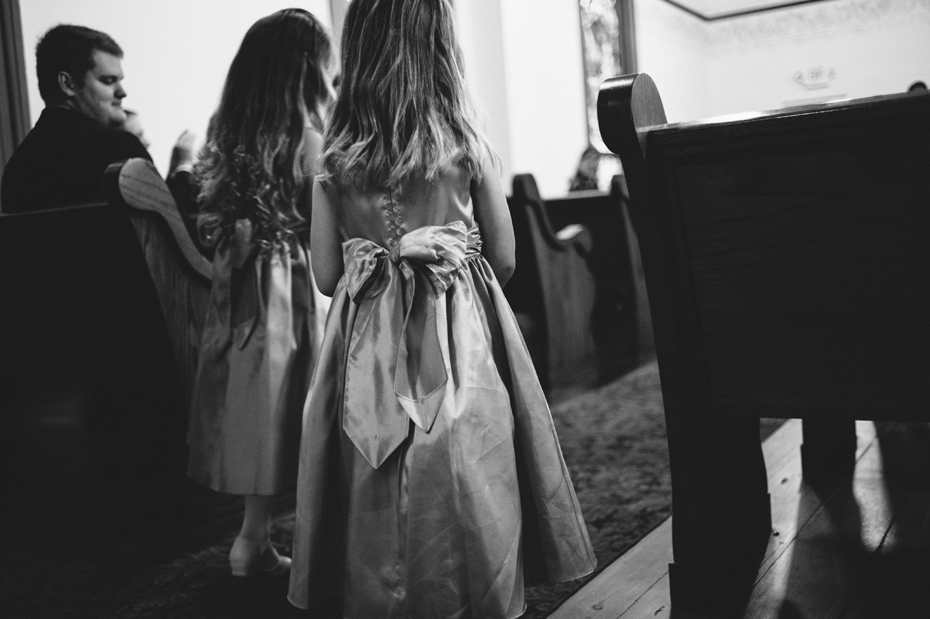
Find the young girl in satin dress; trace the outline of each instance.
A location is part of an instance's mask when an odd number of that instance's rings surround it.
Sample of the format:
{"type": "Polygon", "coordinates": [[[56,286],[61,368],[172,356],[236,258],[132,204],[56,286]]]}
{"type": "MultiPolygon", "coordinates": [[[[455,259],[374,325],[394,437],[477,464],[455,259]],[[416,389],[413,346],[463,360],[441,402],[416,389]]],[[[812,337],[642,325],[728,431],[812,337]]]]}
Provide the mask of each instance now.
{"type": "Polygon", "coordinates": [[[524,584],[573,580],[594,570],[595,561],[579,506],[563,460],[549,410],[515,320],[501,288],[514,269],[514,236],[496,158],[478,128],[467,93],[448,0],[353,0],[346,15],[342,45],[343,82],[325,132],[321,175],[314,185],[311,244],[317,286],[333,300],[304,415],[289,600],[300,608],[331,606],[327,594],[340,595],[345,618],[513,618],[525,612],[524,584]]]}
{"type": "Polygon", "coordinates": [[[329,35],[313,15],[301,9],[287,9],[262,18],[249,29],[230,68],[218,108],[210,122],[206,143],[195,169],[202,203],[198,226],[203,242],[215,248],[211,297],[203,329],[188,432],[190,477],[216,491],[244,496],[244,520],[229,554],[232,575],[286,574],[291,559],[279,556],[268,537],[274,496],[295,488],[302,409],[317,355],[325,307],[319,294],[315,300],[308,247],[311,187],[321,149],[324,112],[335,97],[331,81],[334,62],[329,35]]]}

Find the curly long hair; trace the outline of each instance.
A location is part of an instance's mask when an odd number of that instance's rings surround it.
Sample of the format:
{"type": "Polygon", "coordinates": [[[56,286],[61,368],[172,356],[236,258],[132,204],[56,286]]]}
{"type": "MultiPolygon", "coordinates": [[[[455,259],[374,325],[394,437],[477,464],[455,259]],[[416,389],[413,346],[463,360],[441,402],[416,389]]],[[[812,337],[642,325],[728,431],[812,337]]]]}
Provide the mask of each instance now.
{"type": "Polygon", "coordinates": [[[328,75],[334,59],[329,34],[312,14],[302,9],[291,8],[282,10],[258,20],[247,32],[228,72],[219,105],[209,123],[206,141],[195,168],[201,187],[201,223],[216,228],[231,229],[237,219],[248,218],[253,224],[255,238],[266,245],[279,246],[308,220],[309,212],[301,212],[299,198],[315,170],[316,162],[310,160],[306,129],[308,125],[322,133],[325,110],[335,97],[328,75]]]}
{"type": "Polygon", "coordinates": [[[465,80],[461,55],[455,36],[452,9],[448,0],[354,0],[347,11],[342,38],[342,82],[325,137],[321,177],[339,186],[374,187],[397,187],[413,176],[433,179],[449,163],[461,165],[478,178],[482,175],[483,152],[492,153],[490,146],[478,128],[465,80]]]}

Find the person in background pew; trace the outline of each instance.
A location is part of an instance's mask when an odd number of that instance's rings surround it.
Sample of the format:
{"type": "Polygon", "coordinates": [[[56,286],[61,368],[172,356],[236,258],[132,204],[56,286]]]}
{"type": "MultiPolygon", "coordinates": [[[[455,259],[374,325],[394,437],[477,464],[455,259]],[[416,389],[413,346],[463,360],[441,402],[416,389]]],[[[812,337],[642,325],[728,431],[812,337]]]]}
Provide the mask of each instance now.
{"type": "Polygon", "coordinates": [[[314,16],[303,9],[286,9],[262,18],[248,30],[228,72],[218,108],[209,122],[207,137],[194,170],[202,204],[198,226],[205,243],[215,248],[211,297],[203,329],[188,430],[190,478],[216,491],[244,496],[244,520],[228,557],[235,577],[287,574],[291,559],[279,555],[269,538],[274,496],[295,489],[302,409],[317,354],[321,321],[326,314],[313,283],[308,245],[311,185],[322,143],[321,133],[327,109],[335,96],[332,85],[335,61],[328,33],[314,16]]]}
{"type": "Polygon", "coordinates": [[[581,156],[575,176],[570,179],[569,192],[596,190],[604,190],[609,188],[609,183],[611,178],[622,171],[617,157],[611,153],[602,153],[592,145],[588,145],[581,156]]]}
{"type": "Polygon", "coordinates": [[[196,137],[191,131],[185,130],[178,138],[172,150],[166,183],[173,197],[184,222],[193,241],[203,255],[212,260],[215,247],[205,245],[198,233],[196,223],[200,208],[200,188],[194,173],[194,145],[196,137]]]}
{"type": "Polygon", "coordinates": [[[121,128],[127,120],[121,103],[127,94],[122,86],[123,74],[121,63],[123,51],[108,34],[77,25],[58,25],[47,31],[36,46],[36,63],[40,93],[46,106],[35,125],[12,155],[4,170],[0,192],[0,203],[5,213],[26,212],[74,204],[104,201],[103,174],[110,163],[135,157],[152,160],[143,143],[121,128]]]}
{"type": "Polygon", "coordinates": [[[501,289],[514,269],[514,236],[497,157],[480,131],[468,96],[449,0],[353,0],[346,14],[342,43],[343,81],[326,130],[321,179],[314,183],[311,240],[314,273],[322,293],[334,296],[304,414],[289,600],[297,607],[319,609],[342,602],[342,617],[384,619],[473,617],[509,619],[525,613],[524,583],[566,581],[593,571],[595,559],[546,401],[512,311],[501,289]]]}
{"type": "MultiPolygon", "coordinates": [[[[175,187],[197,191],[190,197],[194,206],[199,196],[199,191],[194,174],[194,145],[196,137],[190,130],[184,130],[173,147],[169,167],[169,171],[166,181],[174,194],[175,187]]],[[[192,206],[191,211],[195,214],[200,209],[192,206]]]]}
{"type": "Polygon", "coordinates": [[[601,155],[594,147],[589,145],[582,154],[575,175],[570,181],[569,192],[592,190],[598,190],[598,171],[601,155]]]}
{"type": "Polygon", "coordinates": [[[122,126],[123,130],[135,135],[145,148],[148,149],[151,144],[145,135],[144,128],[142,124],[140,115],[136,111],[128,109],[124,109],[126,120],[122,126]]]}

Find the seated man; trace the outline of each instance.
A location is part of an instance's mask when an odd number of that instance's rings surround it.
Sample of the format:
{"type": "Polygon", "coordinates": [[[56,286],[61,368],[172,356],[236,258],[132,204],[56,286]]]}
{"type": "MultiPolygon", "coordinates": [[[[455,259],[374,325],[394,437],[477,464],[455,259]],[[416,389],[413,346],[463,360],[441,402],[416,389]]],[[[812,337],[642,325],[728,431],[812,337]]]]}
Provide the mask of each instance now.
{"type": "Polygon", "coordinates": [[[60,25],[50,29],[39,42],[36,49],[39,89],[46,106],[36,124],[16,150],[4,169],[0,204],[6,214],[105,200],[102,180],[104,171],[110,163],[136,157],[152,160],[146,149],[134,135],[119,128],[127,121],[121,100],[126,96],[121,84],[123,74],[121,66],[122,50],[112,38],[104,33],[80,26],[60,25]]]}

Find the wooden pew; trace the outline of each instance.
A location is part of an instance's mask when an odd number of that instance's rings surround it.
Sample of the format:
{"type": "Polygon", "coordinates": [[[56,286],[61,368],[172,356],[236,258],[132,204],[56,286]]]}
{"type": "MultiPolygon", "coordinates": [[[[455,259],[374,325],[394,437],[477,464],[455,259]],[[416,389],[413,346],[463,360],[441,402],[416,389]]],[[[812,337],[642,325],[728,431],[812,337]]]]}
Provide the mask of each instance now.
{"type": "Polygon", "coordinates": [[[930,420],[930,105],[930,95],[918,92],[668,125],[657,89],[647,74],[615,77],[602,85],[597,105],[604,143],[621,157],[639,233],[665,404],[673,489],[673,561],[669,571],[672,607],[717,615],[738,612],[767,547],[778,546],[770,528],[769,498],[756,420],[762,416],[804,419],[804,480],[821,484],[844,479],[855,465],[853,419],[930,420]]]}
{"type": "MultiPolygon", "coordinates": [[[[2,332],[2,374],[6,392],[15,394],[40,388],[44,380],[76,380],[91,375],[105,389],[107,381],[115,392],[146,384],[146,389],[174,373],[161,371],[162,362],[172,363],[158,301],[132,229],[125,214],[105,204],[90,204],[0,217],[0,283],[3,301],[0,305],[0,328],[2,332]]],[[[154,391],[170,393],[170,381],[154,391]]]]}
{"type": "Polygon", "coordinates": [[[553,228],[560,229],[575,224],[583,225],[591,232],[593,247],[590,255],[596,286],[594,332],[599,358],[609,366],[601,368],[601,379],[611,378],[621,371],[637,366],[654,351],[651,319],[637,235],[629,214],[629,200],[625,177],[619,174],[613,178],[609,191],[580,191],[544,201],[545,211],[553,228]]]}
{"type": "Polygon", "coordinates": [[[0,427],[4,493],[11,507],[4,517],[25,519],[19,524],[30,528],[34,520],[59,530],[87,520],[110,524],[134,521],[142,528],[165,527],[187,521],[178,492],[184,486],[185,402],[158,299],[133,229],[125,213],[106,204],[90,204],[31,213],[0,216],[0,427]],[[99,514],[100,505],[107,505],[106,514],[99,514]]]}
{"type": "MultiPolygon", "coordinates": [[[[103,179],[110,201],[0,217],[0,405],[5,443],[28,459],[36,456],[35,445],[15,438],[41,435],[43,420],[31,418],[30,404],[45,392],[60,390],[80,394],[60,416],[73,439],[74,452],[61,457],[55,466],[82,466],[66,461],[72,457],[92,464],[92,479],[82,478],[81,484],[113,486],[112,506],[143,502],[167,524],[187,525],[202,519],[221,502],[194,487],[185,475],[187,414],[200,334],[208,300],[212,267],[196,250],[167,189],[151,163],[140,159],[110,166],[103,179]]],[[[61,436],[62,430],[49,429],[49,435],[61,436]]]]}
{"type": "Polygon", "coordinates": [[[564,197],[542,200],[532,174],[514,176],[512,193],[508,200],[515,231],[517,270],[505,290],[519,321],[542,383],[545,389],[587,386],[603,382],[638,364],[653,348],[651,326],[636,237],[627,213],[625,185],[622,177],[615,178],[610,192],[592,191],[576,192],[564,197]]]}
{"type": "Polygon", "coordinates": [[[543,388],[548,392],[553,389],[587,381],[596,370],[597,361],[592,326],[595,291],[594,277],[588,258],[592,248],[591,233],[580,225],[555,232],[550,225],[534,179],[530,174],[514,176],[512,194],[508,199],[515,235],[517,268],[504,290],[518,319],[543,388]]]}

